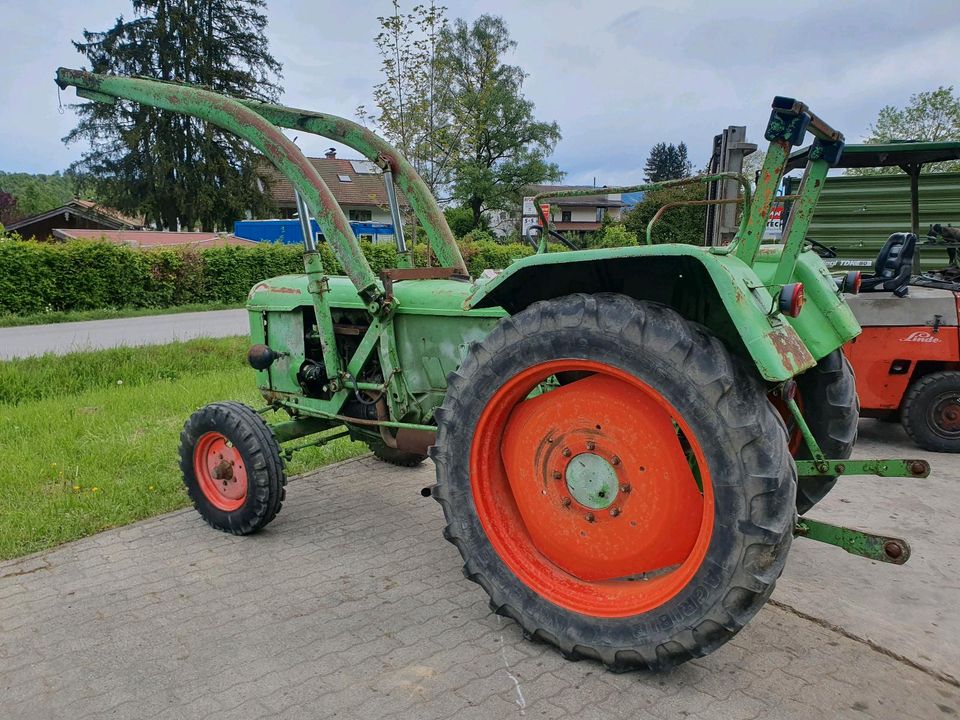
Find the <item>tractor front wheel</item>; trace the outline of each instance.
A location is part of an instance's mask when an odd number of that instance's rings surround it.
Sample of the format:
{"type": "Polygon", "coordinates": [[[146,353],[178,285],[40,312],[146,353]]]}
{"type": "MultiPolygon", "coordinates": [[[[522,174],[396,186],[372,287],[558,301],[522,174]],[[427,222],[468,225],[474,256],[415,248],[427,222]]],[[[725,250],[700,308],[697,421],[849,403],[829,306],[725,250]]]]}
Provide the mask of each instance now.
{"type": "Polygon", "coordinates": [[[483,586],[496,613],[514,619],[528,635],[556,646],[568,658],[594,657],[616,672],[637,668],[663,669],[711,652],[735,635],[766,602],[782,569],[794,530],[796,477],[782,420],[765,397],[766,390],[753,369],[733,359],[718,338],[666,307],[613,294],[575,295],[538,303],[503,321],[481,342],[472,346],[459,370],[451,375],[432,454],[438,470],[434,497],[441,503],[447,523],[445,534],[463,555],[465,577],[483,586]]]}
{"type": "Polygon", "coordinates": [[[196,509],[208,524],[217,529],[237,535],[247,535],[262,529],[277,516],[284,498],[286,479],[277,441],[266,422],[251,408],[238,402],[218,402],[206,406],[195,412],[187,421],[180,437],[180,466],[187,491],[196,509]]]}

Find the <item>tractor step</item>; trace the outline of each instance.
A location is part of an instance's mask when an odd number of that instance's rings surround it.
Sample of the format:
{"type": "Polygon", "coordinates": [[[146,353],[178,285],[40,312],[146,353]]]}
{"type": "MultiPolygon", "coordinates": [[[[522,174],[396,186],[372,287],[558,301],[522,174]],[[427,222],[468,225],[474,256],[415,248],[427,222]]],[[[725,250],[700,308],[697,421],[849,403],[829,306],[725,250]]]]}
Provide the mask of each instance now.
{"type": "Polygon", "coordinates": [[[911,554],[911,548],[907,541],[900,538],[879,535],[860,530],[835,525],[807,518],[799,518],[794,531],[795,536],[807,538],[839,547],[849,553],[873,560],[900,565],[906,563],[911,554]]]}
{"type": "Polygon", "coordinates": [[[803,460],[795,461],[798,475],[802,477],[820,476],[831,477],[842,475],[872,475],[882,477],[901,477],[924,478],[929,476],[930,468],[928,461],[916,459],[825,460],[803,460]]]}

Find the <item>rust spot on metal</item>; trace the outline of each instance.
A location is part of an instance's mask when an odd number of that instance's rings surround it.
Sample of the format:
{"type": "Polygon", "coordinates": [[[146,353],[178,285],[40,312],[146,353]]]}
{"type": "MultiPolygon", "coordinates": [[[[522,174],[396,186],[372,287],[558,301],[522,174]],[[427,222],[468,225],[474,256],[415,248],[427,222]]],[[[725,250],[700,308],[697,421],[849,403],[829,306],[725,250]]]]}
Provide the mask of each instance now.
{"type": "Polygon", "coordinates": [[[911,462],[909,468],[911,473],[918,476],[925,476],[929,472],[929,468],[928,464],[924,461],[916,460],[911,462]]]}
{"type": "Polygon", "coordinates": [[[892,541],[887,541],[884,546],[884,551],[887,556],[892,559],[899,559],[903,554],[903,548],[899,543],[892,541]]]}
{"type": "Polygon", "coordinates": [[[400,428],[396,434],[396,439],[397,449],[421,455],[427,455],[429,448],[436,442],[436,432],[424,430],[405,428],[400,428]]]}
{"type": "Polygon", "coordinates": [[[221,480],[233,480],[233,469],[231,464],[225,460],[221,460],[213,470],[213,478],[221,480]]]}
{"type": "Polygon", "coordinates": [[[770,333],[769,337],[775,348],[786,370],[792,374],[797,373],[814,365],[815,360],[797,333],[791,327],[784,327],[776,331],[770,333]]]}

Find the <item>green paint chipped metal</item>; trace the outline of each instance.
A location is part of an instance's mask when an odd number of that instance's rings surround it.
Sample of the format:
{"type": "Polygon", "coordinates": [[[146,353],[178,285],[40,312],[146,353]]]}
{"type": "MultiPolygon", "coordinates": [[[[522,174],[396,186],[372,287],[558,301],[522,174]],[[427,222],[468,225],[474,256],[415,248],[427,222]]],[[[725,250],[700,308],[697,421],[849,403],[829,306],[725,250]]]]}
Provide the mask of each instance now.
{"type": "Polygon", "coordinates": [[[901,565],[907,562],[911,554],[911,548],[907,541],[900,538],[879,535],[864,531],[835,525],[805,517],[798,521],[795,530],[795,535],[839,547],[849,553],[877,561],[901,565]]]}

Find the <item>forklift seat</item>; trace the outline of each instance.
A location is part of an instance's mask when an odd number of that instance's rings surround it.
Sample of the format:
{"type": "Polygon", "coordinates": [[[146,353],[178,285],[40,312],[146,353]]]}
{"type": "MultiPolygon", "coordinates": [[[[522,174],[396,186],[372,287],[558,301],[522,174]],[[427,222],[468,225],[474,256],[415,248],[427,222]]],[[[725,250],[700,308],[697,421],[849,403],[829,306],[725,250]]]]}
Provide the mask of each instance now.
{"type": "Polygon", "coordinates": [[[902,292],[908,285],[911,278],[916,250],[917,237],[914,233],[893,233],[882,247],[877,257],[874,275],[863,276],[860,292],[902,292]]]}

